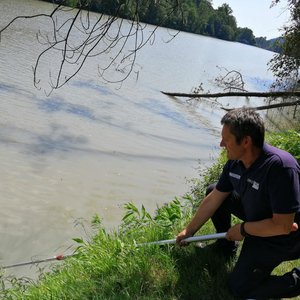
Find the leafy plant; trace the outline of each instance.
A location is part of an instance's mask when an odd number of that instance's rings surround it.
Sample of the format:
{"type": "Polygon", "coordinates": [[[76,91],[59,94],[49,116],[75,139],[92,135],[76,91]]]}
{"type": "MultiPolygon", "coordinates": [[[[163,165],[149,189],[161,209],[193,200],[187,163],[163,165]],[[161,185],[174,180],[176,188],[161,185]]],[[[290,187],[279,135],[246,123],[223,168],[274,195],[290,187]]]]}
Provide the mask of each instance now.
{"type": "Polygon", "coordinates": [[[122,227],[127,229],[127,230],[131,228],[137,228],[137,227],[149,225],[153,221],[151,216],[146,210],[143,204],[141,210],[141,211],[131,202],[128,203],[124,205],[124,207],[127,211],[123,218],[122,219],[123,224],[122,227]]]}
{"type": "Polygon", "coordinates": [[[300,130],[286,130],[288,131],[277,133],[269,133],[267,137],[268,142],[274,146],[289,152],[290,153],[300,162],[300,130]]]}
{"type": "Polygon", "coordinates": [[[154,219],[158,224],[158,225],[166,227],[170,227],[183,218],[183,209],[184,205],[181,202],[176,196],[175,198],[172,202],[168,203],[157,209],[157,211],[154,219]]]}

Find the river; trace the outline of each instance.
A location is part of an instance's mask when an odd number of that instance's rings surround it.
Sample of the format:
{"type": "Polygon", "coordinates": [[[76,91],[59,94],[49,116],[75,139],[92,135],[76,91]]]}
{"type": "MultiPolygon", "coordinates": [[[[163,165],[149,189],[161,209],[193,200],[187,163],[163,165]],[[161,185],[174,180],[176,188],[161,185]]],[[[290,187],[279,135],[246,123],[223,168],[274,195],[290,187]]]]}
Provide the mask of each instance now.
{"type": "MultiPolygon", "coordinates": [[[[137,60],[138,80],[134,74],[121,85],[102,83],[97,72],[97,58],[88,61],[79,74],[66,85],[48,95],[45,91],[34,87],[32,71],[40,46],[35,37],[37,30],[49,31],[49,23],[44,18],[19,20],[2,34],[0,46],[0,156],[0,190],[1,194],[0,227],[0,264],[8,265],[33,259],[41,259],[68,252],[68,247],[74,244],[72,237],[88,237],[81,224],[87,224],[96,213],[102,218],[104,226],[109,230],[117,228],[124,213],[123,205],[131,200],[140,208],[142,204],[152,214],[158,206],[189,191],[190,186],[189,179],[197,177],[199,162],[203,165],[210,165],[219,152],[220,128],[219,121],[224,112],[216,106],[182,100],[165,96],[159,91],[188,92],[201,84],[206,90],[215,91],[214,78],[225,70],[236,70],[242,73],[248,90],[263,91],[270,83],[273,77],[267,69],[267,62],[274,56],[272,52],[244,45],[181,32],[171,43],[164,43],[169,37],[168,31],[162,28],[157,31],[154,45],[145,46],[138,54],[137,60]]],[[[0,28],[4,26],[15,16],[51,11],[51,4],[32,0],[0,0],[0,28]]],[[[230,107],[244,105],[243,99],[223,99],[222,104],[230,107]]],[[[24,267],[8,271],[16,275],[33,274],[35,270],[24,267]]],[[[47,75],[56,58],[50,57],[42,66],[42,73],[47,75]]],[[[50,79],[44,74],[42,83],[46,86],[50,79]]]]}

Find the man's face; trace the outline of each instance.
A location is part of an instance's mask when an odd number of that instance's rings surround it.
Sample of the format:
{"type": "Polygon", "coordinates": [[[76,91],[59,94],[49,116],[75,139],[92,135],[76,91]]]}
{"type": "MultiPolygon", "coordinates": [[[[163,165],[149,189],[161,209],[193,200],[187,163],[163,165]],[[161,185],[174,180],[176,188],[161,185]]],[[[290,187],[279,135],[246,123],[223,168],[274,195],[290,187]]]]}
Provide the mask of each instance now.
{"type": "Polygon", "coordinates": [[[244,153],[244,149],[242,145],[244,143],[238,144],[237,144],[235,136],[230,132],[230,129],[228,125],[224,125],[221,132],[222,138],[220,144],[220,146],[225,148],[227,152],[227,155],[228,159],[233,160],[240,160],[242,157],[244,153]]]}

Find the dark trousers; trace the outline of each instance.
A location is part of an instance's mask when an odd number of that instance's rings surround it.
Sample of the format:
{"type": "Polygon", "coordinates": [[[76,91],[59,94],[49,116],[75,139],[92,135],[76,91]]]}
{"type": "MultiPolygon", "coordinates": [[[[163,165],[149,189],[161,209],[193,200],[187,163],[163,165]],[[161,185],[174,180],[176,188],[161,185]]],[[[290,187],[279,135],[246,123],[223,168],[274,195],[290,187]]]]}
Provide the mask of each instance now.
{"type": "MultiPolygon", "coordinates": [[[[229,286],[235,296],[239,298],[249,298],[262,299],[288,297],[294,297],[300,294],[300,287],[295,286],[295,281],[289,272],[282,276],[270,275],[274,268],[284,261],[298,259],[300,256],[300,239],[298,245],[294,245],[289,248],[282,245],[282,249],[265,238],[251,236],[245,238],[242,247],[238,260],[229,278],[229,286]]],[[[245,216],[239,195],[233,192],[222,204],[212,217],[212,221],[215,227],[217,232],[226,232],[231,226],[231,216],[232,214],[245,221],[245,216]]],[[[216,186],[211,184],[207,190],[207,195],[216,186]]]]}

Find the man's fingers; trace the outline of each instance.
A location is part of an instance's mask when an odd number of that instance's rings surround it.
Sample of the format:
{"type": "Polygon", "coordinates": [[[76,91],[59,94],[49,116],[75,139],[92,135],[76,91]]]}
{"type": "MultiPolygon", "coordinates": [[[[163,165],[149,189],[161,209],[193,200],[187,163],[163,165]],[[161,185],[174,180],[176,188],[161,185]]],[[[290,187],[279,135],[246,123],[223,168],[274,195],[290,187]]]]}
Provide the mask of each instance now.
{"type": "Polygon", "coordinates": [[[186,237],[177,237],[176,240],[176,244],[178,244],[180,246],[185,246],[189,244],[189,243],[184,241],[184,239],[188,238],[186,237]]]}

